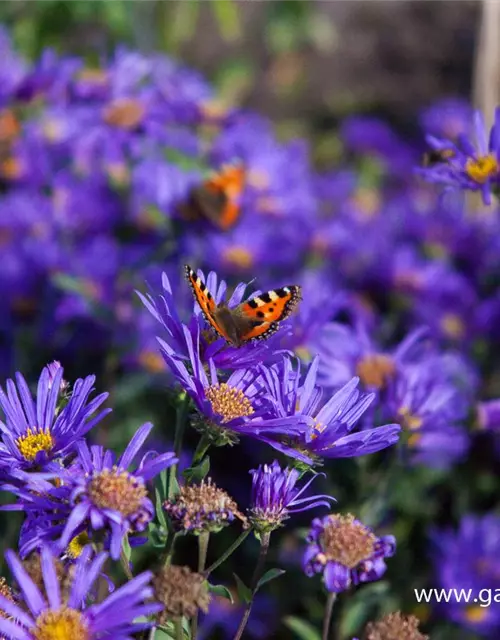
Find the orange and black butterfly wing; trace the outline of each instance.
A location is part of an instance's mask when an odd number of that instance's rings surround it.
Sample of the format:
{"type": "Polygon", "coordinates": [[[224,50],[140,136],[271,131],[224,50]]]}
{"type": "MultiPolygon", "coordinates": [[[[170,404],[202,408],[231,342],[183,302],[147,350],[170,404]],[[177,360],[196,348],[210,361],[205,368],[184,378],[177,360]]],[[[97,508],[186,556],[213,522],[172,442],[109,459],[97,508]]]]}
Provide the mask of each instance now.
{"type": "Polygon", "coordinates": [[[241,342],[245,342],[251,340],[266,339],[278,330],[280,322],[288,317],[294,310],[301,298],[301,291],[300,287],[296,285],[292,285],[272,290],[262,294],[239,305],[237,311],[246,325],[246,330],[240,337],[241,342]]]}
{"type": "Polygon", "coordinates": [[[194,296],[199,305],[206,320],[215,331],[221,336],[228,341],[231,341],[225,330],[217,321],[216,316],[217,310],[217,306],[212,295],[200,277],[196,274],[192,268],[186,265],[185,270],[186,277],[191,287],[194,296]]]}
{"type": "Polygon", "coordinates": [[[244,189],[245,177],[245,170],[241,164],[226,166],[219,172],[192,190],[187,201],[180,206],[180,213],[187,219],[206,219],[215,226],[224,231],[232,227],[238,220],[240,213],[240,197],[244,189]]]}

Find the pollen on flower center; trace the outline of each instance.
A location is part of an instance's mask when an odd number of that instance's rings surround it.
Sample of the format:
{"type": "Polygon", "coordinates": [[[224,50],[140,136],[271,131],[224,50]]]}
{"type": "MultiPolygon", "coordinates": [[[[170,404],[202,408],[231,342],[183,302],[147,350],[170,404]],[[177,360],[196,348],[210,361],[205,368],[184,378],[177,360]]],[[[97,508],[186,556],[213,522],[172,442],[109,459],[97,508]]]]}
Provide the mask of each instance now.
{"type": "Polygon", "coordinates": [[[465,168],[466,175],[479,184],[484,184],[488,179],[493,177],[498,173],[499,169],[498,161],[492,153],[487,155],[478,157],[477,159],[469,158],[466,163],[465,168]]]}
{"type": "Polygon", "coordinates": [[[356,373],[359,377],[364,385],[380,389],[386,386],[388,380],[392,377],[395,372],[396,367],[394,361],[390,356],[383,354],[368,354],[358,362],[356,369],[356,373]]]}
{"type": "MultiPolygon", "coordinates": [[[[373,554],[377,538],[369,529],[360,523],[355,521],[354,515],[349,514],[345,515],[331,515],[321,537],[321,544],[323,551],[322,555],[324,560],[337,562],[350,569],[357,567],[360,563],[369,558],[373,554]]],[[[317,559],[321,561],[322,557],[317,559]]]]}
{"type": "Polygon", "coordinates": [[[222,417],[222,423],[226,423],[241,417],[252,415],[254,410],[250,401],[242,391],[225,383],[216,385],[212,385],[205,390],[206,396],[212,406],[213,411],[222,417]]]}
{"type": "Polygon", "coordinates": [[[459,316],[455,314],[450,313],[443,316],[441,323],[442,328],[447,335],[453,338],[460,338],[464,337],[465,331],[465,327],[463,322],[459,316]]]}
{"type": "Polygon", "coordinates": [[[417,430],[421,428],[423,422],[422,418],[416,415],[412,414],[408,407],[401,407],[398,412],[398,416],[401,426],[408,430],[413,431],[417,430]]]}
{"type": "Polygon", "coordinates": [[[90,543],[90,539],[88,535],[85,531],[79,534],[72,539],[69,543],[66,551],[69,556],[74,559],[78,558],[81,554],[86,545],[90,543]]]}
{"type": "Polygon", "coordinates": [[[34,427],[28,429],[25,435],[21,436],[16,440],[16,444],[21,455],[28,461],[33,461],[39,452],[44,451],[48,453],[54,448],[54,441],[48,428],[44,430],[34,427]]]}
{"type": "Polygon", "coordinates": [[[31,631],[32,637],[38,640],[89,640],[90,636],[87,624],[82,614],[74,609],[64,607],[59,610],[46,610],[37,618],[35,628],[31,631]]]}
{"type": "Polygon", "coordinates": [[[225,249],[223,253],[223,260],[233,266],[243,269],[247,269],[252,267],[254,261],[252,253],[244,247],[240,246],[233,246],[225,249]]]}
{"type": "Polygon", "coordinates": [[[98,507],[104,509],[111,509],[117,511],[126,517],[131,515],[139,510],[144,499],[147,495],[147,491],[142,480],[124,471],[115,468],[104,470],[95,474],[90,481],[88,488],[88,494],[93,503],[98,507]]]}
{"type": "Polygon", "coordinates": [[[313,432],[311,436],[311,439],[315,439],[322,433],[323,433],[327,426],[319,422],[315,422],[312,428],[313,432]]]}
{"type": "Polygon", "coordinates": [[[120,98],[111,103],[105,110],[103,117],[106,123],[124,129],[133,129],[142,121],[145,111],[144,105],[138,100],[130,98],[120,98]]]}

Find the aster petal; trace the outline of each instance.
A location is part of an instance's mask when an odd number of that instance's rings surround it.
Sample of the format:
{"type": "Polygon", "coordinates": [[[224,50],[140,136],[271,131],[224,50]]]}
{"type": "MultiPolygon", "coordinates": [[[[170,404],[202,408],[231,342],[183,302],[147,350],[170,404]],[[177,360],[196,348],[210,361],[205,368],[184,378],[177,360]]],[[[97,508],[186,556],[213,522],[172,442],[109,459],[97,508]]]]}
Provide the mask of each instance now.
{"type": "Polygon", "coordinates": [[[40,591],[31,578],[15,554],[10,550],[5,551],[5,559],[22,592],[25,601],[34,617],[36,618],[46,607],[44,600],[40,591]]]}
{"type": "Polygon", "coordinates": [[[55,609],[59,609],[61,605],[61,597],[59,584],[54,565],[54,560],[52,554],[45,546],[41,551],[41,566],[45,590],[49,603],[50,608],[55,609]]]}
{"type": "Polygon", "coordinates": [[[13,621],[0,617],[0,633],[6,637],[15,640],[32,640],[33,638],[32,634],[31,634],[13,621]]]}
{"type": "Polygon", "coordinates": [[[75,534],[77,530],[87,517],[90,510],[90,505],[84,502],[81,502],[73,509],[67,521],[60,539],[60,543],[61,549],[65,549],[75,534]]]}
{"type": "Polygon", "coordinates": [[[147,438],[153,427],[153,423],[147,422],[142,425],[136,432],[130,441],[120,459],[119,462],[120,467],[127,470],[147,438]]]}
{"type": "Polygon", "coordinates": [[[351,577],[350,570],[346,567],[337,562],[330,561],[326,564],[323,575],[324,575],[324,582],[328,591],[338,593],[342,592],[349,588],[351,581],[351,577]]]}
{"type": "MultiPolygon", "coordinates": [[[[12,617],[19,623],[29,628],[34,625],[34,620],[24,611],[16,604],[10,600],[1,595],[0,596],[0,610],[8,615],[6,616],[12,617]]],[[[0,616],[0,620],[4,620],[4,616],[0,616]]]]}

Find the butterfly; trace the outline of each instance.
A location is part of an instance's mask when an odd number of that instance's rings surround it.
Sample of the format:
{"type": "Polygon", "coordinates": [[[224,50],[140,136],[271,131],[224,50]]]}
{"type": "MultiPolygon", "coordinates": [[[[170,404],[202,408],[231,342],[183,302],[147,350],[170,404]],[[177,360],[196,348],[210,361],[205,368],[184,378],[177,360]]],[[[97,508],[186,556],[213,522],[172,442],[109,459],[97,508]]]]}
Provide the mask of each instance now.
{"type": "Polygon", "coordinates": [[[275,333],[279,328],[279,323],[290,315],[301,299],[301,288],[297,285],[281,287],[254,297],[240,304],[233,308],[229,308],[225,302],[217,304],[202,279],[194,272],[192,268],[186,265],[185,270],[186,277],[192,289],[194,296],[210,326],[231,345],[238,347],[250,341],[265,339],[275,333]]]}
{"type": "Polygon", "coordinates": [[[186,219],[206,219],[222,231],[226,231],[236,223],[241,213],[240,198],[245,186],[245,169],[241,163],[222,166],[221,170],[198,186],[192,189],[187,200],[179,209],[186,219]]]}

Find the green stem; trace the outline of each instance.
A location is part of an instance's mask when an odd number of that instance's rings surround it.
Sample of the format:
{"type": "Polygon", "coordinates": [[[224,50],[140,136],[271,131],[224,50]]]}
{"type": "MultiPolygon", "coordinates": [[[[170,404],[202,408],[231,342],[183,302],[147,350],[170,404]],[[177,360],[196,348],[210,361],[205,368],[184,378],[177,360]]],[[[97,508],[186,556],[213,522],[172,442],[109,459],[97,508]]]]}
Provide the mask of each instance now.
{"type": "MultiPolygon", "coordinates": [[[[205,568],[206,561],[210,534],[209,532],[204,532],[199,535],[198,540],[198,573],[202,574],[205,568]]],[[[196,613],[193,618],[191,624],[191,640],[195,640],[197,635],[198,623],[198,613],[196,613]]]]}
{"type": "Polygon", "coordinates": [[[203,574],[207,579],[210,574],[229,558],[232,553],[238,548],[250,533],[253,530],[250,528],[243,531],[240,535],[217,560],[204,571],[203,574]]]}
{"type": "Polygon", "coordinates": [[[331,621],[333,609],[337,596],[336,592],[331,592],[328,597],[325,609],[324,617],[323,621],[322,640],[328,640],[330,625],[331,627],[331,621]]]}
{"type": "Polygon", "coordinates": [[[209,448],[211,444],[210,438],[204,433],[200,439],[196,449],[193,457],[192,466],[195,466],[201,462],[209,448]]]}
{"type": "Polygon", "coordinates": [[[183,640],[184,636],[183,630],[182,619],[183,618],[180,618],[175,621],[175,636],[176,640],[183,640]]]}
{"type": "Polygon", "coordinates": [[[171,564],[172,558],[174,553],[175,545],[177,538],[182,534],[178,533],[173,534],[175,535],[169,535],[165,549],[164,553],[165,555],[164,566],[171,564]]]}
{"type": "MultiPolygon", "coordinates": [[[[176,416],[176,421],[174,439],[174,453],[178,459],[181,453],[184,434],[187,423],[187,419],[189,411],[190,402],[190,398],[186,392],[177,409],[176,416]]],[[[177,463],[168,469],[167,494],[167,498],[173,497],[174,485],[174,478],[177,478],[177,463]]]]}
{"type": "Polygon", "coordinates": [[[271,532],[261,534],[261,543],[258,561],[253,574],[251,582],[252,598],[250,602],[248,603],[233,640],[240,640],[242,636],[250,616],[258,582],[262,574],[269,547],[271,532]]]}
{"type": "Polygon", "coordinates": [[[120,554],[120,562],[123,568],[125,574],[128,580],[132,580],[134,576],[133,575],[130,569],[130,566],[125,554],[124,550],[122,547],[120,554]]]}

